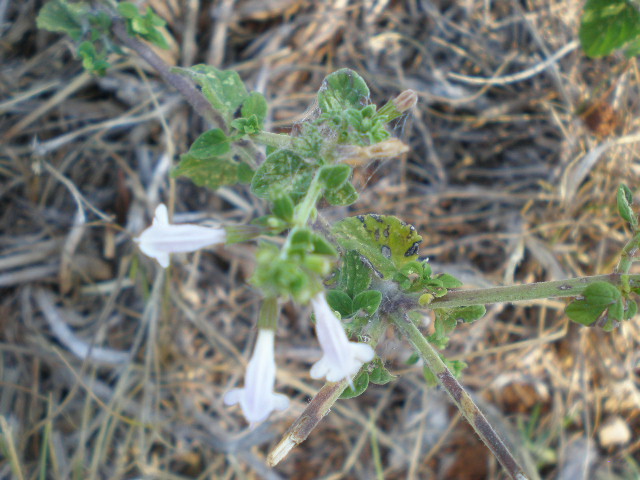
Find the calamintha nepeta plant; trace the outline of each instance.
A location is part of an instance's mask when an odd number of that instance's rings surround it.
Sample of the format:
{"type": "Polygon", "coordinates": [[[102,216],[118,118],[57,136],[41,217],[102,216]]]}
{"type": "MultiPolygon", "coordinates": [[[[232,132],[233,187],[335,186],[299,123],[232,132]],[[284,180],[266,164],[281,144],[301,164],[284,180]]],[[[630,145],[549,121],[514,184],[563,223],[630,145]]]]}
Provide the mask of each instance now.
{"type": "Polygon", "coordinates": [[[621,262],[613,274],[528,285],[475,290],[456,290],[462,283],[447,273],[434,273],[428,261],[418,256],[422,238],[414,228],[395,217],[372,214],[347,218],[327,226],[318,217],[318,203],[323,202],[339,207],[355,203],[359,195],[351,181],[354,167],[375,158],[394,158],[409,148],[389,133],[389,123],[410,111],[418,97],[409,89],[379,108],[371,102],[367,83],[355,72],[345,68],[327,76],[317,93],[317,114],[303,123],[295,135],[274,134],[263,129],[269,105],[261,93],[248,91],[237,72],[220,70],[208,65],[169,69],[137,36],[163,47],[162,22],[150,9],[143,14],[131,3],[51,1],[39,12],[39,27],[68,33],[78,44],[78,53],[87,69],[103,75],[108,67],[107,53],[120,52],[119,43],[136,51],[181,92],[193,107],[214,126],[198,137],[171,174],[190,178],[196,185],[212,188],[250,183],[251,193],[269,204],[270,213],[244,226],[221,225],[216,227],[170,223],[166,206],[158,205],[152,225],[135,238],[140,250],[166,268],[170,263],[170,255],[225,243],[257,241],[256,266],[251,282],[262,294],[257,337],[242,386],[228,391],[223,400],[228,405],[238,405],[251,426],[263,421],[275,410],[286,410],[289,400],[277,391],[274,348],[280,304],[289,301],[312,307],[322,355],[311,368],[311,376],[328,381],[269,457],[272,465],[281,460],[289,449],[302,442],[338,398],[349,398],[363,393],[370,383],[385,384],[394,378],[374,351],[387,326],[393,325],[407,338],[425,365],[425,378],[430,384],[440,384],[512,478],[524,480],[527,476],[456,378],[466,364],[445,359],[436,349],[446,347],[449,336],[459,322],[471,322],[485,315],[485,304],[539,298],[574,297],[566,312],[573,321],[610,330],[637,313],[637,305],[631,297],[640,291],[640,276],[628,274],[640,241],[637,218],[630,207],[634,199],[628,187],[620,186],[617,199],[620,215],[626,220],[633,235],[623,252],[621,262]],[[425,337],[417,326],[426,309],[434,312],[434,334],[425,337]]]}

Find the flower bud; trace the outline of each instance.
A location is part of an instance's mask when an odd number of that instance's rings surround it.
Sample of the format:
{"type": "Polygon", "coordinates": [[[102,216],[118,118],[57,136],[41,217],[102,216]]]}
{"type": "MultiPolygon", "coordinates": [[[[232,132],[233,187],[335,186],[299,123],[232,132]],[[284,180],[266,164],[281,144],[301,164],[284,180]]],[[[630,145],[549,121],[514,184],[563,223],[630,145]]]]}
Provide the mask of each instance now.
{"type": "Polygon", "coordinates": [[[415,91],[409,89],[404,91],[394,99],[392,101],[398,112],[403,113],[409,110],[414,107],[417,103],[418,97],[415,91]]]}

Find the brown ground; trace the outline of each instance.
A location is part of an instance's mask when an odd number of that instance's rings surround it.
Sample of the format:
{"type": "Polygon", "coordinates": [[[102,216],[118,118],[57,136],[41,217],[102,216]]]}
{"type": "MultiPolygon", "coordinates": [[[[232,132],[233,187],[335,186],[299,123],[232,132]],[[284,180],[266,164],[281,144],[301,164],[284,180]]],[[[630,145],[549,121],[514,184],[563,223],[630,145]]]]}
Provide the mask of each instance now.
{"type": "MultiPolygon", "coordinates": [[[[246,283],[253,266],[251,245],[234,246],[178,257],[165,282],[152,262],[140,257],[131,239],[146,225],[157,201],[173,202],[185,222],[207,218],[244,224],[265,210],[243,187],[210,193],[183,180],[170,183],[165,172],[205,126],[187,105],[135,56],[118,60],[104,79],[84,75],[68,39],[35,29],[35,14],[43,1],[0,1],[0,274],[1,478],[152,479],[376,479],[375,450],[380,452],[379,479],[505,479],[499,467],[441,392],[425,388],[419,368],[405,366],[408,348],[390,332],[379,352],[400,379],[384,387],[373,387],[356,400],[340,401],[311,437],[274,470],[266,468],[265,455],[322,384],[308,378],[308,368],[319,353],[307,312],[286,305],[277,339],[278,388],[292,397],[292,407],[249,433],[238,410],[222,406],[222,394],[240,381],[252,341],[259,297],[246,283]]],[[[577,42],[580,2],[565,0],[363,1],[243,0],[150,2],[168,21],[175,49],[162,53],[171,64],[210,63],[218,67],[237,69],[250,88],[262,91],[273,106],[271,128],[285,129],[302,118],[325,74],[348,66],[360,72],[371,86],[373,102],[382,103],[407,87],[420,92],[419,106],[395,130],[413,149],[406,157],[372,165],[358,173],[365,190],[349,213],[392,213],[415,225],[425,238],[421,252],[438,267],[475,286],[520,283],[610,272],[629,233],[615,214],[615,189],[622,180],[636,191],[640,174],[637,149],[638,67],[618,56],[596,61],[585,58],[577,42]],[[592,153],[606,142],[610,147],[598,156],[592,153]]],[[[486,318],[458,329],[446,353],[470,364],[461,380],[536,479],[639,479],[640,475],[640,327],[637,317],[611,334],[566,323],[562,300],[489,307],[486,318]]],[[[325,217],[335,220],[346,212],[327,209],[325,217]]]]}

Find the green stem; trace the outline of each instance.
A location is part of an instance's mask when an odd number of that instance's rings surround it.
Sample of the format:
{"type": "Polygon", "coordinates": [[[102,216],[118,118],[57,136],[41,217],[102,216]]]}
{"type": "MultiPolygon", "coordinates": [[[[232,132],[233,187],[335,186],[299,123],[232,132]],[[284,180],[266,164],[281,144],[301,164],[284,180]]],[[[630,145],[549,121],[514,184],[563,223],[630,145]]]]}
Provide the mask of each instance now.
{"type": "Polygon", "coordinates": [[[637,232],[627,243],[624,247],[621,253],[621,258],[614,272],[618,273],[627,274],[629,271],[633,262],[633,257],[640,247],[640,232],[637,232]]]}
{"type": "Polygon", "coordinates": [[[414,324],[406,316],[390,316],[394,323],[410,341],[425,363],[438,380],[439,384],[445,389],[463,415],[474,429],[480,438],[491,451],[513,480],[524,480],[528,478],[509,450],[468,394],[442,361],[439,355],[414,324]]]}
{"type": "MultiPolygon", "coordinates": [[[[607,282],[617,287],[622,285],[620,273],[576,278],[558,281],[542,282],[524,285],[497,287],[482,289],[458,290],[449,291],[445,296],[435,299],[425,307],[430,308],[449,308],[474,305],[484,305],[493,303],[522,301],[547,298],[574,297],[581,295],[588,286],[595,282],[607,282]]],[[[640,275],[628,275],[629,284],[632,288],[640,287],[640,275]]]]}
{"type": "Polygon", "coordinates": [[[294,226],[304,227],[307,223],[323,191],[324,186],[319,177],[319,171],[317,171],[311,183],[303,200],[296,207],[293,222],[294,226]]]}

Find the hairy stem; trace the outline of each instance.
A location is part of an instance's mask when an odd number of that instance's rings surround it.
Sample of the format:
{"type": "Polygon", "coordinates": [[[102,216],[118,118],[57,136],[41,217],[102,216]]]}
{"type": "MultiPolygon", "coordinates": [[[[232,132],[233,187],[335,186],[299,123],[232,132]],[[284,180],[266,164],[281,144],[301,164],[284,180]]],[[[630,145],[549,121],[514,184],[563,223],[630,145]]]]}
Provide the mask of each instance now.
{"type": "Polygon", "coordinates": [[[304,198],[296,207],[293,221],[294,225],[302,227],[306,225],[319,199],[322,194],[324,187],[319,178],[319,171],[316,172],[304,198]]]}
{"type": "Polygon", "coordinates": [[[513,480],[524,480],[528,478],[509,450],[468,394],[442,361],[439,355],[418,329],[406,316],[396,315],[391,317],[394,323],[409,340],[418,352],[428,367],[438,380],[439,384],[445,389],[457,407],[481,439],[494,455],[513,480]]]}
{"type": "MultiPolygon", "coordinates": [[[[531,284],[477,289],[449,291],[445,296],[435,299],[425,307],[430,308],[449,308],[474,305],[484,305],[493,303],[522,301],[547,298],[574,297],[581,295],[588,286],[595,282],[607,282],[617,287],[621,286],[621,273],[576,278],[558,281],[541,282],[531,284]]],[[[631,288],[640,287],[640,275],[627,275],[631,288]]]]}
{"type": "Polygon", "coordinates": [[[622,250],[620,260],[614,272],[618,273],[627,274],[629,271],[633,262],[633,257],[637,252],[640,248],[640,232],[636,232],[633,236],[627,243],[622,250]]]}

